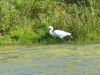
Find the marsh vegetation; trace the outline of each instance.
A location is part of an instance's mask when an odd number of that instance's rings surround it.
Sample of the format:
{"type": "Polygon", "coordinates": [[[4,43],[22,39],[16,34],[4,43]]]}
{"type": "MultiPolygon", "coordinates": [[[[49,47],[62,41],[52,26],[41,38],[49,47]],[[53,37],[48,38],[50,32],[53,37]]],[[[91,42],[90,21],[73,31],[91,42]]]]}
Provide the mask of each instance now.
{"type": "Polygon", "coordinates": [[[64,42],[63,43],[100,43],[100,1],[98,0],[0,0],[0,44],[4,44],[2,45],[9,44],[31,44],[51,44],[62,43],[62,42],[57,41],[60,40],[49,35],[49,31],[46,27],[50,25],[54,26],[55,29],[60,29],[72,33],[73,37],[73,39],[65,38],[66,41],[64,42]]]}

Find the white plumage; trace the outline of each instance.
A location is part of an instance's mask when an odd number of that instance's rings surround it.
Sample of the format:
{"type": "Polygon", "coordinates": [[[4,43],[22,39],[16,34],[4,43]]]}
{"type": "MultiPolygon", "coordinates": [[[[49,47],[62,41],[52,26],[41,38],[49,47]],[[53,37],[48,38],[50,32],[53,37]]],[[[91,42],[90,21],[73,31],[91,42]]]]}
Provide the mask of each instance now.
{"type": "Polygon", "coordinates": [[[70,36],[71,34],[71,33],[60,30],[57,30],[53,31],[53,27],[51,26],[47,27],[50,29],[50,33],[52,36],[56,36],[62,39],[64,38],[62,37],[70,36]]]}

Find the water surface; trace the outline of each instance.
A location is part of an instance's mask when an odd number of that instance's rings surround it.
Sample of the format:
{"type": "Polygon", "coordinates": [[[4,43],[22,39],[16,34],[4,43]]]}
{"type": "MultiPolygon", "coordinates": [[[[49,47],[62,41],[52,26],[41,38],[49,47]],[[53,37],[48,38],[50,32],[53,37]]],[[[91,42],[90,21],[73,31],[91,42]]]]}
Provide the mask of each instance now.
{"type": "Polygon", "coordinates": [[[100,44],[90,45],[69,45],[64,44],[60,45],[43,45],[37,46],[39,45],[29,46],[1,46],[0,49],[0,75],[100,75],[100,44]]]}

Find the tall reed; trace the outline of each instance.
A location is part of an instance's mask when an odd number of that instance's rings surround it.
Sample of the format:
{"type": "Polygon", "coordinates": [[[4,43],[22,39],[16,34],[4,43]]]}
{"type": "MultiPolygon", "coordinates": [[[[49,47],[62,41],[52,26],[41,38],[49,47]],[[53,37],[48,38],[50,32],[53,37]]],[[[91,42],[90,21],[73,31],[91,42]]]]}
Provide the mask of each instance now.
{"type": "Polygon", "coordinates": [[[72,0],[69,1],[65,0],[66,1],[60,0],[39,0],[41,1],[35,0],[1,0],[0,3],[0,40],[0,44],[41,44],[45,44],[64,43],[100,43],[100,8],[97,7],[100,7],[100,2],[97,1],[99,0],[86,0],[82,1],[80,0],[72,2],[72,0]],[[65,41],[61,41],[59,38],[53,37],[49,34],[49,30],[46,28],[50,25],[51,25],[55,28],[53,29],[60,29],[72,33],[73,38],[67,37],[66,36],[65,41]]]}

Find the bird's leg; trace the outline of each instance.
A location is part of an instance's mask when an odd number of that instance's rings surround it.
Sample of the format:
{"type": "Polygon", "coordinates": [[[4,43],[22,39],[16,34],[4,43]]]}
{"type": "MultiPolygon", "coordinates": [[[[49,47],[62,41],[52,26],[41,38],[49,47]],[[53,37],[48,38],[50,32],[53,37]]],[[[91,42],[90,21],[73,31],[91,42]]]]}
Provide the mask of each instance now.
{"type": "Polygon", "coordinates": [[[61,42],[59,43],[63,43],[64,42],[65,44],[65,41],[63,37],[64,36],[60,36],[61,42]]]}
{"type": "Polygon", "coordinates": [[[63,41],[63,37],[61,36],[60,37],[63,41]]]}

